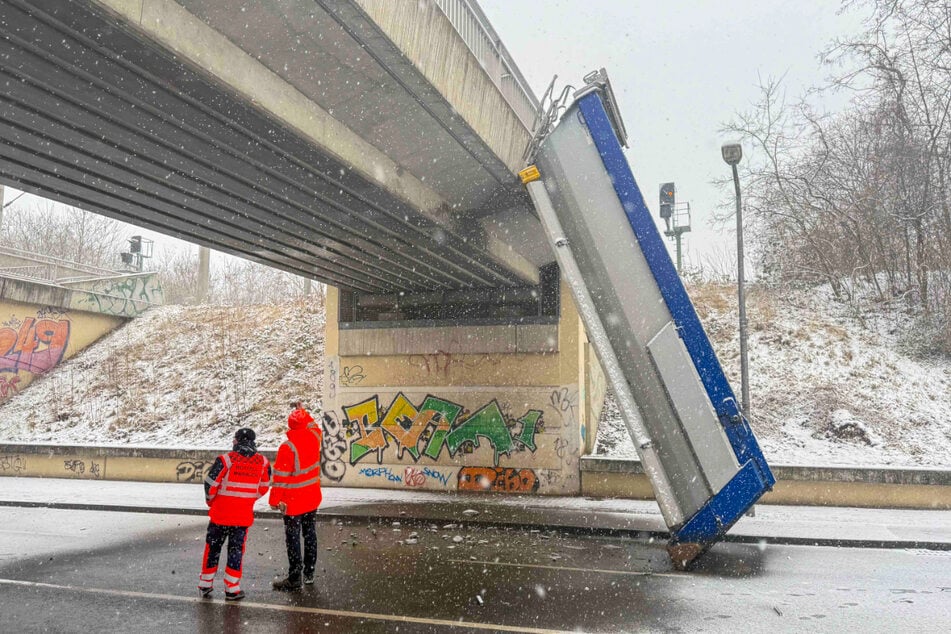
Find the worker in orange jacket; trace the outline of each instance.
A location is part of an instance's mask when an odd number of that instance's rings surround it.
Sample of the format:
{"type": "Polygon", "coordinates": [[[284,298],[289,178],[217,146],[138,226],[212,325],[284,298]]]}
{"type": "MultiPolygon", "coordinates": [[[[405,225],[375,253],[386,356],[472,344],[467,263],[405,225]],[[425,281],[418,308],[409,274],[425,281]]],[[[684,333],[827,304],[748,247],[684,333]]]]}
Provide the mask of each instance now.
{"type": "Polygon", "coordinates": [[[204,481],[206,501],[209,507],[209,522],[201,572],[198,586],[200,594],[204,599],[210,597],[213,591],[213,584],[222,548],[226,538],[228,542],[227,559],[224,580],[226,601],[237,601],[243,599],[245,595],[240,586],[242,564],[248,529],[253,523],[253,504],[268,491],[271,478],[271,469],[268,460],[255,449],[255,432],[249,428],[242,428],[235,433],[232,451],[217,457],[204,481]]]}
{"type": "Polygon", "coordinates": [[[302,587],[302,583],[313,584],[317,557],[316,512],[322,499],[320,484],[320,454],[322,431],[299,399],[291,402],[292,409],[288,417],[287,440],[279,447],[273,473],[274,477],[269,500],[270,507],[281,511],[285,526],[285,537],[289,566],[288,577],[273,582],[274,589],[281,591],[296,591],[302,587]],[[301,555],[301,535],[303,535],[303,559],[301,555]]]}

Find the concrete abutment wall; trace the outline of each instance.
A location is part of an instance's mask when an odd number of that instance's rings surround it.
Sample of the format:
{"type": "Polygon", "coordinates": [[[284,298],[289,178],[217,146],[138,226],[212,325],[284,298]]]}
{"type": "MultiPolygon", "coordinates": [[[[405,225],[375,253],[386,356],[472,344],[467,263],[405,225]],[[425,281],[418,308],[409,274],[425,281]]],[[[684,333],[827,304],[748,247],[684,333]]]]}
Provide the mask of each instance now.
{"type": "Polygon", "coordinates": [[[339,295],[334,288],[328,290],[327,311],[325,398],[324,485],[486,491],[564,495],[577,494],[581,491],[580,461],[596,431],[593,424],[600,409],[589,404],[604,395],[603,378],[589,377],[587,343],[576,309],[566,287],[561,287],[561,317],[554,323],[448,326],[432,328],[341,328],[337,320],[339,295]]]}
{"type": "Polygon", "coordinates": [[[72,310],[53,306],[30,304],[0,299],[0,403],[11,398],[29,385],[38,377],[48,372],[61,362],[74,356],[91,344],[127,321],[122,317],[72,310]]]}

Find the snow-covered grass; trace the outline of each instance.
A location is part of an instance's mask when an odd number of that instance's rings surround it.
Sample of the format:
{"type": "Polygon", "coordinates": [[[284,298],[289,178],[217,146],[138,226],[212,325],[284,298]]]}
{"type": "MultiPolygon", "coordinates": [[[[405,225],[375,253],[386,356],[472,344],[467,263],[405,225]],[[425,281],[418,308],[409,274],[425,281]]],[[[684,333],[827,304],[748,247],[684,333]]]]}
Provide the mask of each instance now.
{"type": "MultiPolygon", "coordinates": [[[[222,446],[240,424],[255,428],[264,447],[280,443],[290,397],[298,396],[317,404],[322,392],[324,315],[322,305],[314,301],[243,307],[169,306],[149,311],[58,368],[0,407],[0,441],[18,441],[99,444],[153,444],[171,446],[222,446]]],[[[777,292],[753,286],[749,296],[752,425],[769,460],[777,463],[951,466],[951,358],[916,358],[904,352],[910,316],[899,306],[866,306],[859,316],[854,307],[833,301],[828,289],[777,292]]],[[[739,392],[739,363],[734,287],[706,284],[689,290],[734,389],[739,392]]],[[[636,456],[615,404],[609,399],[598,432],[598,453],[623,457],[636,456]]]]}
{"type": "Polygon", "coordinates": [[[316,403],[322,388],[324,316],[322,305],[314,301],[241,307],[211,306],[190,307],[168,306],[154,309],[127,324],[39,380],[0,407],[0,440],[94,444],[151,444],[175,446],[220,446],[227,443],[237,426],[250,426],[258,432],[260,446],[276,446],[282,439],[290,399],[297,397],[316,403]]]}
{"type": "MultiPolygon", "coordinates": [[[[778,463],[822,465],[870,465],[951,466],[951,358],[915,358],[905,353],[908,327],[914,318],[900,305],[876,305],[863,301],[861,312],[853,305],[835,302],[828,288],[781,292],[754,286],[748,298],[752,425],[768,460],[778,463]]],[[[735,287],[707,284],[688,289],[735,392],[739,393],[739,351],[735,287]]],[[[616,409],[610,402],[601,418],[598,453],[630,457],[636,456],[616,409]]]]}

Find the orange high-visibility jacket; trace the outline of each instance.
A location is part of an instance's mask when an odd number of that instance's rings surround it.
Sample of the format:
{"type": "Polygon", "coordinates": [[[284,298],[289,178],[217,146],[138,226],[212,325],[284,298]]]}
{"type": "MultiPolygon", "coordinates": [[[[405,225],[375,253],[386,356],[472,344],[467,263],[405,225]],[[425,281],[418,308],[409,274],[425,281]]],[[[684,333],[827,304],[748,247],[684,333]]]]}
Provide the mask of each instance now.
{"type": "Polygon", "coordinates": [[[206,501],[210,508],[209,513],[210,520],[216,524],[230,526],[251,526],[253,522],[253,508],[255,501],[264,495],[270,486],[271,470],[268,460],[258,452],[248,456],[235,451],[219,455],[205,480],[206,501]]]}
{"type": "Polygon", "coordinates": [[[295,409],[288,418],[289,429],[287,433],[288,439],[279,448],[273,471],[273,483],[268,504],[276,507],[281,501],[287,505],[285,515],[298,515],[318,509],[322,499],[320,484],[320,453],[322,433],[312,416],[305,409],[295,409]]]}

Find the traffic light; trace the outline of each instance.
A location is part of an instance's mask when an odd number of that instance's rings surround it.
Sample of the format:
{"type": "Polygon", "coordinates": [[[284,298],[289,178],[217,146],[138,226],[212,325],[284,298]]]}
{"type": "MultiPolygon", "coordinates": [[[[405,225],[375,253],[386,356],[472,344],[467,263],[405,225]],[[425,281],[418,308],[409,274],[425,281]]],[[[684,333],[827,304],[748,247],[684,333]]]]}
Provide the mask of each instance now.
{"type": "Polygon", "coordinates": [[[140,253],[142,249],[142,236],[133,236],[129,239],[130,247],[130,252],[134,254],[140,253]]]}
{"type": "Polygon", "coordinates": [[[672,181],[668,183],[663,183],[660,187],[660,202],[662,205],[667,204],[673,206],[675,203],[675,185],[672,181]]]}
{"type": "Polygon", "coordinates": [[[673,213],[673,209],[675,202],[675,184],[672,182],[661,184],[659,197],[660,201],[660,216],[665,222],[668,231],[670,230],[671,220],[673,213]]]}

